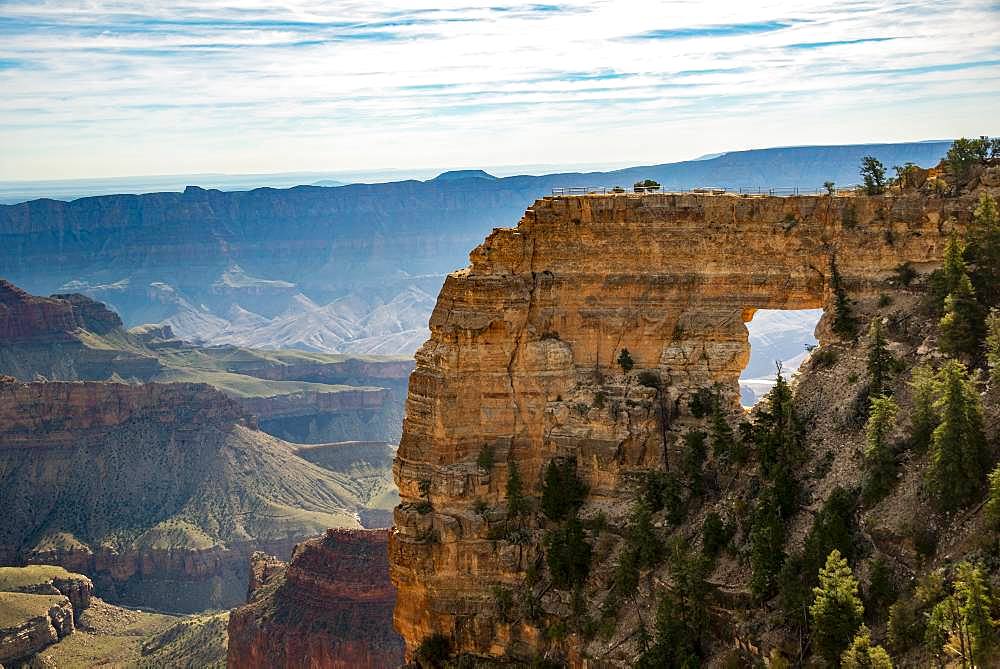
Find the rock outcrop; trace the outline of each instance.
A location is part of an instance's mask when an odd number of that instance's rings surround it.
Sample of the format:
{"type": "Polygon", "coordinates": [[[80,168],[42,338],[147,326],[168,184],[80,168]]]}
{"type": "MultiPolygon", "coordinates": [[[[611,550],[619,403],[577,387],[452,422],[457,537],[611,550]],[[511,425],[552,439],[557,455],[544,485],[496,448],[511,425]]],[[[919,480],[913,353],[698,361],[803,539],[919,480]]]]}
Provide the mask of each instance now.
{"type": "Polygon", "coordinates": [[[388,530],[329,530],[325,536],[298,545],[287,567],[260,553],[252,557],[249,603],[233,611],[230,616],[228,666],[233,669],[273,668],[293,669],[299,667],[357,669],[381,669],[398,666],[403,660],[403,641],[392,628],[392,613],[396,592],[388,578],[387,551],[388,530]]]}
{"type": "Polygon", "coordinates": [[[82,295],[74,294],[55,295],[47,298],[32,295],[5,280],[0,279],[0,341],[10,342],[23,340],[66,341],[73,339],[72,332],[78,329],[88,329],[93,331],[104,332],[123,325],[117,315],[102,304],[82,295]]]}
{"type": "MultiPolygon", "coordinates": [[[[572,458],[589,491],[586,504],[612,510],[626,508],[633,475],[677,463],[679,433],[694,421],[689,400],[700,388],[718,388],[730,412],[738,414],[738,378],[749,357],[746,326],[756,310],[829,307],[833,300],[831,265],[836,264],[846,293],[860,301],[893,285],[895,271],[905,264],[925,270],[938,264],[950,229],[968,223],[972,197],[946,199],[915,193],[872,197],[852,196],[743,197],[684,194],[551,197],[536,201],[515,228],[497,229],[470,254],[471,266],[448,275],[431,319],[431,338],[417,353],[395,473],[402,500],[390,541],[390,569],[399,594],[394,620],[411,656],[421,641],[439,632],[450,639],[453,650],[478,655],[530,659],[546,645],[538,626],[506,623],[493,594],[495,586],[519,590],[536,555],[541,532],[530,526],[517,542],[503,539],[505,484],[515,463],[529,498],[539,495],[543,467],[553,458],[572,458]],[[616,361],[623,348],[629,350],[641,383],[622,375],[616,361]],[[494,457],[476,460],[486,448],[494,457]]],[[[582,666],[579,639],[571,637],[563,644],[571,665],[582,666]]],[[[831,341],[829,308],[816,330],[821,342],[831,341]]]]}
{"type": "Polygon", "coordinates": [[[0,592],[0,664],[27,659],[74,631],[74,614],[72,605],[67,597],[59,595],[46,595],[0,592]]]}

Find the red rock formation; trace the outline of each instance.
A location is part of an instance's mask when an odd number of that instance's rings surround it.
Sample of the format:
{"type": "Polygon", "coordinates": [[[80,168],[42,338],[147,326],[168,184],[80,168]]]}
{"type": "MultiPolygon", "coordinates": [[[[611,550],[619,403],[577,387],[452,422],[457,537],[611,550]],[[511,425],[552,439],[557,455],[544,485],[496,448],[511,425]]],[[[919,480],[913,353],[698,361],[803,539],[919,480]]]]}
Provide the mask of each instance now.
{"type": "Polygon", "coordinates": [[[392,612],[395,601],[395,590],[388,578],[387,550],[388,530],[328,530],[326,536],[297,545],[290,563],[284,570],[276,569],[275,560],[256,554],[251,568],[250,599],[248,604],[233,611],[230,616],[228,665],[231,669],[280,668],[383,669],[400,665],[403,659],[403,641],[392,627],[392,612]]]}

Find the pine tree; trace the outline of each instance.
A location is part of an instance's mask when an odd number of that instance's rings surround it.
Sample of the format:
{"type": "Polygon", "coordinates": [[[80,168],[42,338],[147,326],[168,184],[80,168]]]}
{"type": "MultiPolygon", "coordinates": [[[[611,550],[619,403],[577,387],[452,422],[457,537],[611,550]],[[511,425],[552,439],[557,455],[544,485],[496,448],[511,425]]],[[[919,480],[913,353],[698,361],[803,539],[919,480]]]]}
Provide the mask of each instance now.
{"type": "Polygon", "coordinates": [[[992,308],[986,322],[987,335],[985,343],[987,363],[990,371],[990,378],[993,383],[1000,383],[1000,309],[992,308]]]}
{"type": "Polygon", "coordinates": [[[713,453],[717,461],[724,463],[739,462],[742,458],[736,443],[734,433],[722,409],[720,398],[717,396],[713,404],[710,428],[710,440],[713,453]]]}
{"type": "Polygon", "coordinates": [[[939,343],[942,350],[951,355],[972,355],[976,353],[983,333],[983,317],[964,259],[966,245],[953,233],[946,246],[943,270],[943,289],[944,293],[943,314],[939,324],[941,334],[939,343]]]}
{"type": "Polygon", "coordinates": [[[506,487],[507,519],[516,519],[527,515],[529,511],[529,507],[528,502],[523,493],[523,485],[518,467],[515,462],[510,462],[506,487]]]}
{"type": "Polygon", "coordinates": [[[957,566],[954,588],[958,604],[958,610],[964,632],[967,637],[970,665],[975,666],[995,666],[992,661],[997,658],[997,638],[996,623],[991,616],[992,599],[990,595],[988,583],[980,567],[964,562],[957,566]]]}
{"type": "Polygon", "coordinates": [[[893,667],[889,654],[881,646],[872,645],[870,632],[867,626],[862,625],[850,645],[841,657],[841,669],[892,669],[893,667]]]}
{"type": "Polygon", "coordinates": [[[751,575],[750,588],[755,597],[762,600],[773,594],[775,583],[785,559],[783,547],[785,543],[785,525],[781,517],[780,509],[773,495],[765,491],[758,503],[752,518],[749,538],[751,575]]]}
{"type": "Polygon", "coordinates": [[[563,527],[550,531],[544,538],[546,561],[555,588],[567,590],[585,581],[589,575],[592,556],[592,548],[586,541],[582,525],[577,517],[568,520],[563,527]]]}
{"type": "Polygon", "coordinates": [[[969,233],[968,257],[976,267],[972,277],[976,293],[984,304],[1000,307],[1000,215],[996,200],[984,191],[980,196],[979,204],[974,211],[973,220],[969,233]]]}
{"type": "Polygon", "coordinates": [[[554,459],[548,463],[545,470],[542,489],[541,510],[551,520],[560,521],[576,512],[582,504],[587,491],[586,485],[576,475],[576,464],[574,460],[568,460],[558,461],[554,459]]]}
{"type": "Polygon", "coordinates": [[[795,409],[791,390],[778,365],[775,385],[765,398],[764,407],[760,410],[753,432],[753,440],[761,466],[761,473],[775,495],[783,519],[789,518],[797,506],[798,488],[793,473],[794,466],[803,452],[802,431],[795,409]]]}
{"type": "Polygon", "coordinates": [[[989,475],[989,489],[988,498],[985,509],[985,514],[988,522],[994,530],[1000,530],[1000,463],[989,475]]]}
{"type": "Polygon", "coordinates": [[[866,427],[865,472],[863,482],[863,493],[866,503],[870,504],[882,499],[889,490],[894,480],[896,466],[889,438],[894,429],[898,407],[893,399],[882,395],[872,399],[870,412],[866,427]]]}
{"type": "Polygon", "coordinates": [[[939,422],[938,416],[934,406],[936,391],[935,375],[932,369],[924,364],[913,369],[910,383],[912,400],[910,440],[911,447],[918,451],[924,451],[930,446],[933,433],[939,422]]]}
{"type": "Polygon", "coordinates": [[[634,362],[628,350],[628,349],[623,348],[620,353],[617,359],[617,362],[623,371],[626,374],[632,370],[634,366],[634,362]]]}
{"type": "Polygon", "coordinates": [[[941,417],[941,422],[933,432],[929,473],[932,489],[936,494],[940,508],[950,510],[960,507],[972,500],[981,488],[986,472],[988,455],[983,427],[983,417],[980,397],[968,376],[965,366],[955,360],[948,360],[938,374],[942,395],[935,405],[941,417]]]}
{"type": "Polygon", "coordinates": [[[830,284],[834,297],[832,331],[843,339],[854,339],[857,334],[857,322],[852,312],[851,303],[846,294],[836,261],[835,257],[831,257],[830,264],[830,284]]]}
{"type": "Polygon", "coordinates": [[[864,609],[858,593],[858,582],[854,577],[851,569],[838,550],[833,550],[828,557],[825,565],[819,572],[819,586],[814,589],[815,599],[810,609],[814,645],[818,653],[831,665],[835,665],[861,625],[863,619],[864,609]]]}
{"type": "Polygon", "coordinates": [[[863,179],[866,195],[877,195],[884,192],[886,184],[886,169],[883,163],[872,156],[865,156],[862,161],[860,171],[860,175],[863,179]]]}
{"type": "Polygon", "coordinates": [[[869,347],[867,367],[870,382],[869,395],[874,397],[891,393],[890,380],[894,359],[887,347],[887,342],[883,330],[881,317],[876,316],[872,321],[869,328],[868,339],[869,347]]]}

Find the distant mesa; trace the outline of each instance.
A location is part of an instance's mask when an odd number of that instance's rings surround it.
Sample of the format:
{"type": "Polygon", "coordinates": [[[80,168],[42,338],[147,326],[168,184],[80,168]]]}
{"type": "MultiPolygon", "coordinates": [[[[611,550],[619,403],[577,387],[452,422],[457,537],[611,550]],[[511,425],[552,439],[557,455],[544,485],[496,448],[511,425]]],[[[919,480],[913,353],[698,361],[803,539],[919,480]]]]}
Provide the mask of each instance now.
{"type": "Polygon", "coordinates": [[[470,169],[466,170],[455,170],[443,172],[431,181],[456,181],[468,179],[476,179],[497,180],[497,177],[479,169],[470,169]]]}
{"type": "Polygon", "coordinates": [[[318,180],[309,185],[315,186],[328,187],[337,187],[345,185],[344,182],[334,180],[330,179],[326,179],[322,180],[318,180]]]}

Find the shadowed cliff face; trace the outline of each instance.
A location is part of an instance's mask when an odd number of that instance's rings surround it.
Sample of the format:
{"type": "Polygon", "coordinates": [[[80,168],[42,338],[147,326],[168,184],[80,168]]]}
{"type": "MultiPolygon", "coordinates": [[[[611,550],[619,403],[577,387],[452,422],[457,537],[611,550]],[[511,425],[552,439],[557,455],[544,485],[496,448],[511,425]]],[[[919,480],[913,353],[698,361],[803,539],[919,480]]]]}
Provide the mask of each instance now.
{"type": "Polygon", "coordinates": [[[286,565],[260,554],[254,556],[251,566],[249,604],[233,611],[230,618],[228,665],[234,669],[320,667],[351,669],[381,669],[400,665],[403,658],[403,641],[391,626],[395,591],[387,576],[387,551],[388,530],[329,530],[324,537],[308,541],[296,547],[290,564],[286,565]]]}
{"type": "Polygon", "coordinates": [[[757,309],[828,308],[816,331],[821,342],[830,340],[831,259],[835,257],[847,292],[858,298],[875,294],[891,282],[894,270],[906,261],[924,269],[939,262],[954,213],[960,225],[968,220],[969,203],[916,195],[872,197],[761,197],[679,195],[555,197],[536,201],[515,228],[496,230],[470,254],[471,266],[448,276],[431,320],[431,338],[417,353],[417,368],[411,376],[403,436],[394,467],[402,499],[390,544],[391,573],[400,595],[394,618],[410,653],[431,633],[445,633],[459,651],[501,656],[516,642],[527,658],[543,644],[539,631],[500,623],[490,592],[496,584],[519,588],[536,548],[488,539],[491,527],[502,526],[508,462],[517,462],[528,497],[539,493],[542,467],[555,456],[572,456],[589,490],[588,503],[624,504],[628,475],[668,463],[676,434],[692,421],[688,400],[697,389],[718,386],[733,412],[738,412],[738,377],[750,357],[745,324],[757,309]],[[637,368],[660,376],[662,393],[624,377],[614,362],[623,347],[629,350],[637,368]],[[487,470],[478,468],[475,458],[486,445],[494,447],[496,464],[487,470]],[[424,496],[428,481],[431,512],[417,508],[424,496]]]}

